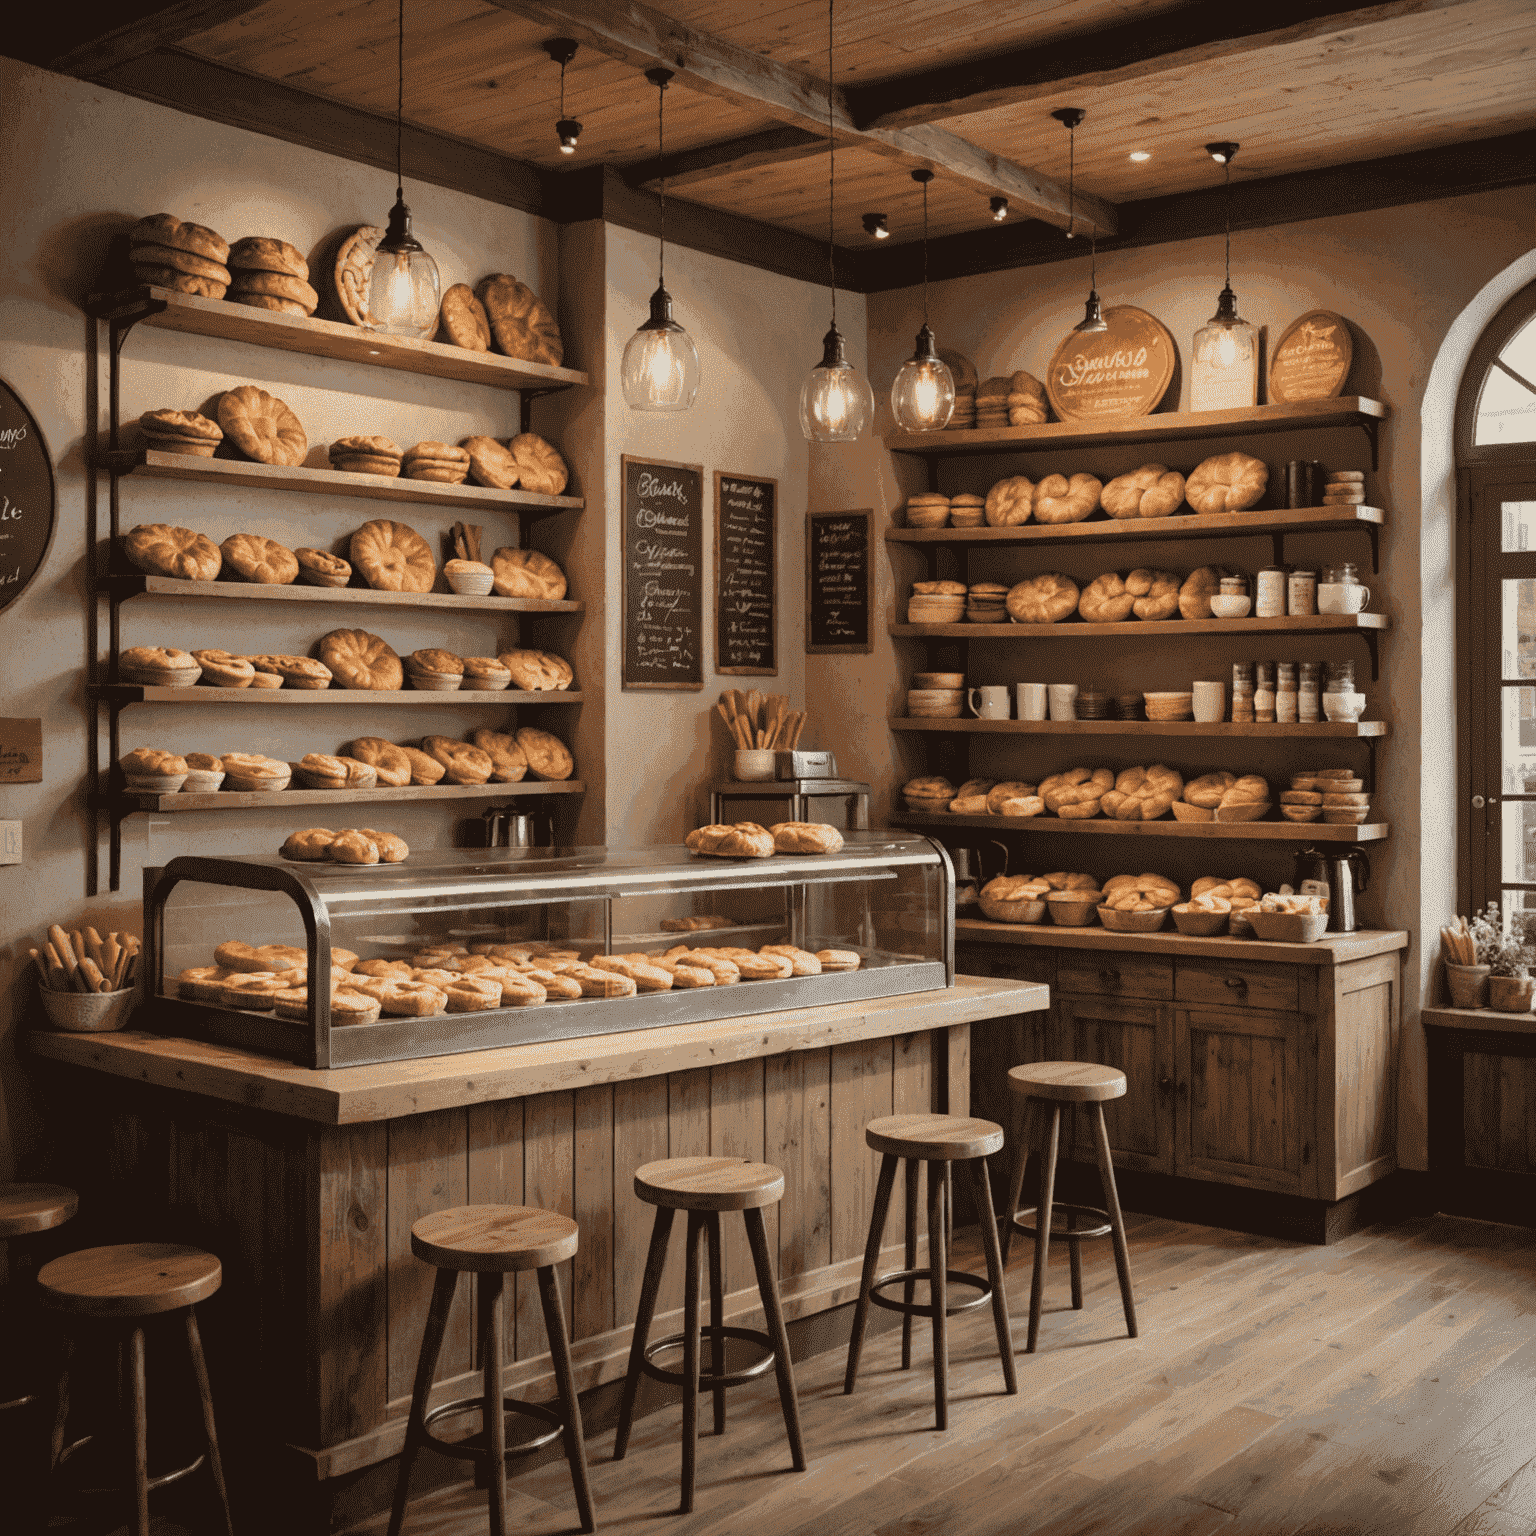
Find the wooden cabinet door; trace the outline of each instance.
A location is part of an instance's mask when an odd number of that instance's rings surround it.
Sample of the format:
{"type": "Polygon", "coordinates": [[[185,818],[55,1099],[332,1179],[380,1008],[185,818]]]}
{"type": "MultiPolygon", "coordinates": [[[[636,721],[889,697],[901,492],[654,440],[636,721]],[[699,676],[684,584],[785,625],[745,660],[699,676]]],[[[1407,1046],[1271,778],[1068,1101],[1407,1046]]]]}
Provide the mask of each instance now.
{"type": "MultiPolygon", "coordinates": [[[[1064,1058],[1098,1063],[1120,1069],[1127,1075],[1127,1095],[1103,1105],[1107,1132],[1116,1165],[1146,1171],[1173,1172],[1173,1011],[1169,1006],[1111,998],[1059,995],[1056,1008],[1064,1058]]],[[[1089,1118],[1078,1112],[1071,1148],[1073,1157],[1091,1161],[1094,1155],[1089,1118]]]]}
{"type": "Polygon", "coordinates": [[[1178,1120],[1175,1171],[1182,1175],[1299,1194],[1313,1194],[1316,1180],[1316,1151],[1312,1137],[1315,1063],[1303,1059],[1304,1018],[1301,1014],[1230,1009],[1177,1009],[1175,1039],[1178,1088],[1178,1120]]]}

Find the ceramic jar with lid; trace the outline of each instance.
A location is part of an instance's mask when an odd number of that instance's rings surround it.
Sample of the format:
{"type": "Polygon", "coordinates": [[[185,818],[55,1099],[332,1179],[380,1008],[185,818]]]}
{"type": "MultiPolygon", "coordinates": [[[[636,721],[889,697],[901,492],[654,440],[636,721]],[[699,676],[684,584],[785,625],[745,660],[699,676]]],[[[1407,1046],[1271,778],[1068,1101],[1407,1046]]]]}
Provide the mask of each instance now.
{"type": "Polygon", "coordinates": [[[1262,569],[1257,573],[1255,589],[1254,616],[1260,618],[1276,618],[1285,616],[1287,610],[1289,573],[1284,566],[1270,566],[1262,569]]]}

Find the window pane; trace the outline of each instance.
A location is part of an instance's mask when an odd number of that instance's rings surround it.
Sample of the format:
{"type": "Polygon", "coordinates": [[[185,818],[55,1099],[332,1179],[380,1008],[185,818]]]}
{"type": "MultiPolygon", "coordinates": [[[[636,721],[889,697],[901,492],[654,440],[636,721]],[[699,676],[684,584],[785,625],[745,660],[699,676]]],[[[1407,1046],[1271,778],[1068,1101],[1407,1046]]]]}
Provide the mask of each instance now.
{"type": "Polygon", "coordinates": [[[1536,441],[1536,393],[1525,381],[1536,382],[1536,318],[1532,318],[1505,346],[1499,357],[1518,378],[1496,364],[1490,367],[1483,383],[1478,402],[1473,442],[1478,445],[1536,441]]]}
{"type": "Polygon", "coordinates": [[[1536,549],[1536,501],[1506,501],[1501,503],[1501,525],[1502,549],[1508,553],[1536,549]]]}
{"type": "Polygon", "coordinates": [[[1502,879],[1509,882],[1536,883],[1536,801],[1504,801],[1502,805],[1502,838],[1501,863],[1502,879]]]}
{"type": "Polygon", "coordinates": [[[1503,592],[1501,642],[1501,676],[1507,680],[1536,679],[1536,579],[1507,579],[1502,582],[1503,592]]]}
{"type": "Polygon", "coordinates": [[[1506,795],[1536,795],[1536,687],[1506,687],[1501,690],[1502,700],[1502,792],[1506,795]]]}
{"type": "Polygon", "coordinates": [[[1506,889],[1502,892],[1503,898],[1504,931],[1517,939],[1525,934],[1529,942],[1536,942],[1536,891],[1506,889]]]}

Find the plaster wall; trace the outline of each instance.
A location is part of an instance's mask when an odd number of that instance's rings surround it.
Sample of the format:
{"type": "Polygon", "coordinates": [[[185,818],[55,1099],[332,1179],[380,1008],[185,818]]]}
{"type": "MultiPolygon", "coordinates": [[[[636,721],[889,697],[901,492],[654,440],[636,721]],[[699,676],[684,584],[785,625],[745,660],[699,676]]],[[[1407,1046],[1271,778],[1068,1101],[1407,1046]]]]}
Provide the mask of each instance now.
{"type": "MultiPolygon", "coordinates": [[[[1372,606],[1392,618],[1381,648],[1382,676],[1372,684],[1362,642],[1337,638],[1246,644],[1229,640],[973,646],[972,682],[1101,681],[1112,689],[1186,686],[1193,677],[1229,678],[1234,658],[1356,658],[1372,717],[1391,722],[1392,735],[1379,749],[1374,803],[1394,827],[1390,841],[1369,847],[1373,878],[1363,905],[1368,922],[1410,930],[1398,1144],[1405,1167],[1425,1167],[1425,1070],[1418,1007],[1429,1000],[1432,955],[1417,940],[1440,920],[1421,905],[1420,889],[1454,893],[1455,813],[1449,771],[1455,703],[1449,658],[1455,641],[1444,596],[1451,591],[1449,501],[1442,493],[1426,503],[1421,485],[1421,434],[1447,441],[1455,382],[1425,395],[1442,341],[1479,292],[1531,250],[1536,194],[1524,188],[1289,225],[1233,238],[1233,279],[1243,316],[1275,338],[1300,313],[1319,306],[1345,314],[1354,329],[1357,358],[1348,391],[1382,399],[1392,412],[1381,432],[1381,468],[1368,480],[1373,500],[1388,512],[1372,606]]],[[[1043,378],[1057,342],[1080,318],[1090,279],[1085,259],[934,284],[929,309],[941,344],[972,356],[982,377],[1024,368],[1043,378]]],[[[1186,360],[1194,332],[1210,316],[1221,281],[1221,239],[1207,238],[1101,257],[1097,282],[1105,304],[1128,303],[1147,309],[1167,326],[1186,360]]],[[[1217,559],[1250,573],[1271,559],[1267,538],[1189,546],[1154,541],[1134,548],[977,559],[999,581],[1057,568],[1084,582],[1104,570],[1147,564],[1180,571],[1217,559]]],[[[1363,435],[1352,430],[1168,445],[1165,462],[1186,472],[1206,454],[1240,447],[1265,459],[1275,476],[1290,458],[1320,458],[1330,467],[1369,467],[1363,435]]],[[[1142,759],[1132,743],[1108,741],[1087,755],[1068,738],[980,738],[973,771],[1029,779],[1085,759],[1119,768],[1142,759]]],[[[1003,474],[1089,471],[1107,478],[1154,457],[1132,449],[947,462],[941,488],[985,490],[1003,474]]],[[[1292,861],[1281,845],[1217,845],[1158,843],[1148,863],[1184,880],[1208,872],[1288,879],[1292,861]]],[[[886,389],[922,318],[920,289],[869,298],[871,378],[886,389]]],[[[1318,756],[1315,749],[1253,744],[1240,754],[1217,742],[1180,742],[1167,750],[1177,767],[1266,771],[1271,779],[1318,756]]],[[[863,690],[883,687],[885,713],[898,713],[909,672],[921,664],[921,643],[884,638],[857,671],[863,690]]],[[[1118,861],[1105,845],[1049,836],[1029,846],[1044,868],[1084,868],[1106,877],[1118,861]]],[[[881,454],[874,476],[884,522],[899,520],[899,497],[921,486],[919,462],[881,454]]],[[[1312,565],[1340,557],[1370,564],[1363,535],[1299,538],[1287,547],[1287,560],[1312,565]]],[[[893,547],[886,619],[895,616],[921,566],[909,551],[893,547]]],[[[922,761],[893,736],[885,772],[876,774],[888,796],[922,761]]],[[[1188,380],[1179,373],[1166,408],[1187,410],[1188,380]]],[[[1436,446],[1436,485],[1445,489],[1444,450],[1436,446]]],[[[891,423],[879,387],[883,431],[891,423]]]]}
{"type": "MultiPolygon", "coordinates": [[[[128,821],[120,895],[85,899],[88,851],[86,660],[88,326],[80,301],[104,280],[109,243],[141,215],[165,209],[233,238],[252,233],[280,235],[317,261],[336,232],[384,219],[395,190],[387,173],[203,120],[0,59],[0,204],[6,208],[7,267],[0,283],[0,374],[36,413],[58,469],[57,533],[39,577],[0,614],[0,715],[43,719],[44,782],[0,789],[0,818],[22,820],[26,862],[0,869],[0,1180],[45,1160],[27,1072],[17,1057],[17,1032],[35,994],[27,949],[46,922],[138,931],[142,866],[210,846],[234,853],[270,852],[287,831],[321,816],[277,809],[128,821]]],[[[401,444],[518,430],[518,395],[501,390],[388,372],[139,327],[124,346],[123,417],[162,406],[203,410],[226,387],[250,381],[283,397],[307,428],[311,464],[324,465],[325,444],[347,433],[385,434],[401,444]]],[[[367,617],[324,607],[254,611],[258,605],[138,598],[124,606],[123,643],[305,653],[325,630],[341,624],[371,627],[402,653],[429,644],[482,655],[516,643],[515,621],[370,610],[367,617]]],[[[179,750],[257,750],[289,759],[370,733],[405,741],[434,730],[456,735],[503,718],[482,708],[345,707],[262,711],[215,703],[197,709],[142,705],[123,715],[123,749],[149,744],[179,750]]],[[[407,521],[435,544],[454,516],[430,507],[132,480],[123,484],[123,525],[169,521],[220,539],[237,531],[261,532],[286,544],[344,548],[345,536],[373,515],[407,521]]],[[[409,188],[416,229],[448,284],[508,270],[548,295],[559,290],[559,256],[554,226],[515,211],[431,186],[409,188]]],[[[448,844],[456,821],[475,812],[451,805],[391,808],[390,824],[417,847],[448,844]]],[[[531,541],[557,550],[571,540],[575,515],[536,525],[531,541]]],[[[523,630],[560,650],[577,626],[544,620],[523,630]]],[[[511,540],[513,519],[484,517],[486,547],[511,540]]],[[[585,367],[580,329],[567,346],[570,365],[585,367]]],[[[566,730],[569,718],[547,708],[542,723],[566,730]]],[[[314,266],[315,287],[329,286],[329,265],[314,266]]]]}

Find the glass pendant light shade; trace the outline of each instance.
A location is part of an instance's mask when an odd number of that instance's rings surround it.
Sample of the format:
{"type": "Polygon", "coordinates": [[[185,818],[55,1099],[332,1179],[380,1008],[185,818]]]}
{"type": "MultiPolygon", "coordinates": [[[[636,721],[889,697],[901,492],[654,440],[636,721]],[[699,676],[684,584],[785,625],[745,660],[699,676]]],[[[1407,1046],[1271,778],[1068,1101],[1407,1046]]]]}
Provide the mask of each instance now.
{"type": "Polygon", "coordinates": [[[955,401],[955,383],[950,369],[936,354],[934,334],[926,322],[917,336],[915,354],[899,369],[892,385],[890,395],[892,412],[898,427],[905,431],[922,432],[941,430],[946,426],[952,414],[955,401]]]}
{"type": "Polygon", "coordinates": [[[1244,409],[1256,405],[1258,369],[1258,330],[1237,314],[1235,292],[1227,285],[1220,296],[1216,315],[1194,335],[1191,374],[1190,410],[1244,409]]]}
{"type": "Polygon", "coordinates": [[[701,380],[701,366],[696,346],[686,330],[672,317],[672,299],[663,286],[657,289],[650,300],[650,317],[627,342],[621,364],[621,386],[626,403],[633,409],[650,412],[684,411],[693,405],[701,380]]]}
{"type": "Polygon", "coordinates": [[[434,260],[412,233],[409,210],[398,190],[386,233],[375,253],[369,287],[366,324],[369,329],[390,335],[426,338],[436,332],[441,300],[440,277],[434,260]]]}
{"type": "Polygon", "coordinates": [[[857,440],[871,421],[874,409],[873,394],[867,381],[847,359],[844,339],[834,324],[825,337],[822,361],[811,372],[802,388],[799,404],[800,423],[806,439],[817,442],[849,442],[857,440]]]}

